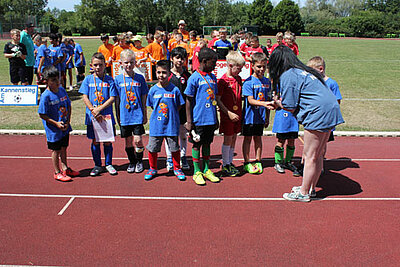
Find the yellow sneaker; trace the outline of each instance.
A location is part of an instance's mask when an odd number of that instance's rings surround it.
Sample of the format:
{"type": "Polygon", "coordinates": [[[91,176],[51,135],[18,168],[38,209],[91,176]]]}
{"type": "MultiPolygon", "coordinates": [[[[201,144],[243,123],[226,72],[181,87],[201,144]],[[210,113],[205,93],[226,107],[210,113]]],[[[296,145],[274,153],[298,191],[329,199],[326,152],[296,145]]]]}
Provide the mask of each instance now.
{"type": "Polygon", "coordinates": [[[209,169],[202,175],[209,180],[214,183],[220,182],[220,179],[214,175],[214,173],[209,169]]]}
{"type": "Polygon", "coordinates": [[[202,172],[199,171],[197,172],[193,175],[193,179],[194,181],[197,185],[205,185],[206,183],[203,177],[203,176],[202,172]]]}

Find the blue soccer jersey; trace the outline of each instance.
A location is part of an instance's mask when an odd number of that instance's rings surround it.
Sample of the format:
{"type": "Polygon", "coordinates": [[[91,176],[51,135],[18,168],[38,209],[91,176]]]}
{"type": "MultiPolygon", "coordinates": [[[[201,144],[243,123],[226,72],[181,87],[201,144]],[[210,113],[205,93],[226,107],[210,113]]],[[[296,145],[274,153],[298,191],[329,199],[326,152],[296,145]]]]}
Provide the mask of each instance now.
{"type": "MultiPolygon", "coordinates": [[[[47,48],[50,50],[50,54],[52,61],[53,62],[51,64],[55,65],[54,64],[58,59],[63,57],[63,54],[60,46],[55,46],[51,45],[47,48]]],[[[59,71],[62,71],[62,65],[61,63],[57,63],[55,66],[59,71]]]]}
{"type": "Polygon", "coordinates": [[[210,73],[205,73],[196,71],[189,77],[187,86],[185,91],[185,95],[193,98],[192,105],[192,117],[193,123],[197,126],[201,126],[214,125],[217,123],[216,98],[216,94],[218,93],[217,86],[217,80],[214,74],[210,73]]]}
{"type": "MultiPolygon", "coordinates": [[[[79,92],[85,95],[87,95],[91,103],[95,107],[104,103],[111,97],[119,96],[118,95],[114,82],[111,76],[105,75],[104,79],[100,79],[100,78],[93,75],[89,75],[85,77],[85,78],[80,87],[79,92]]],[[[108,106],[108,107],[101,111],[101,115],[111,115],[113,124],[115,124],[112,105],[108,106]]],[[[91,125],[93,116],[92,116],[91,112],[87,106],[86,109],[85,124],[87,125],[91,125]]]]}
{"type": "Polygon", "coordinates": [[[319,80],[313,75],[303,70],[295,68],[291,68],[283,73],[280,78],[280,84],[282,104],[285,109],[296,110],[294,114],[299,122],[308,130],[322,130],[331,128],[344,122],[341,114],[339,105],[334,94],[319,80]]]}
{"type": "Polygon", "coordinates": [[[246,79],[243,85],[243,89],[242,90],[244,98],[244,109],[243,124],[265,124],[266,108],[261,106],[254,106],[249,104],[247,97],[252,96],[256,100],[262,101],[266,101],[271,99],[271,84],[268,78],[264,77],[261,79],[256,78],[258,77],[251,76],[246,79]]]}
{"type": "Polygon", "coordinates": [[[277,110],[276,109],[274,120],[272,131],[274,133],[279,133],[298,132],[299,130],[299,125],[296,118],[295,118],[291,112],[281,109],[277,110]]]}
{"type": "Polygon", "coordinates": [[[147,105],[153,109],[150,119],[149,130],[149,136],[178,136],[179,134],[180,121],[178,107],[185,104],[184,100],[179,89],[170,82],[166,88],[155,85],[151,88],[150,88],[147,100],[147,105]]]}
{"type": "Polygon", "coordinates": [[[75,42],[74,53],[74,58],[75,66],[77,67],[81,66],[85,66],[86,64],[85,58],[84,55],[81,61],[80,54],[83,53],[83,50],[80,44],[76,43],[75,42]]]}
{"type": "Polygon", "coordinates": [[[337,100],[341,100],[342,98],[339,88],[339,87],[336,81],[330,78],[328,78],[325,82],[325,83],[328,87],[333,93],[336,97],[337,100]]]}
{"type": "MultiPolygon", "coordinates": [[[[59,121],[68,122],[69,110],[71,107],[71,102],[64,88],[60,87],[57,93],[52,92],[48,89],[43,92],[40,99],[38,111],[39,114],[44,114],[53,120],[58,122],[59,121]]],[[[42,120],[45,129],[46,137],[48,142],[56,142],[60,140],[65,136],[69,134],[72,129],[70,125],[66,131],[63,131],[55,126],[49,123],[44,120],[42,120]]]]}
{"type": "Polygon", "coordinates": [[[41,58],[44,58],[43,64],[41,70],[42,73],[44,71],[42,70],[46,67],[51,65],[52,63],[51,51],[45,46],[47,45],[42,44],[42,45],[38,47],[37,52],[36,60],[37,64],[37,69],[39,66],[41,58]]]}
{"type": "Polygon", "coordinates": [[[133,79],[128,75],[122,74],[118,75],[115,79],[115,83],[118,94],[120,99],[120,103],[119,107],[120,111],[120,120],[121,126],[134,125],[143,124],[143,103],[142,99],[148,94],[148,87],[144,77],[141,75],[135,73],[133,79]]]}

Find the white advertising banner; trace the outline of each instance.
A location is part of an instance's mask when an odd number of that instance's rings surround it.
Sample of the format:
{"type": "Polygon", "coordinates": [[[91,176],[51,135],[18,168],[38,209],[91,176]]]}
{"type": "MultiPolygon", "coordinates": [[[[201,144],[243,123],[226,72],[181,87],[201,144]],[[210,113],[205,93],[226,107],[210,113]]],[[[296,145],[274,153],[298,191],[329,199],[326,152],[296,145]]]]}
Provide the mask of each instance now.
{"type": "MultiPolygon", "coordinates": [[[[152,81],[152,77],[151,64],[150,62],[144,62],[134,69],[135,73],[136,73],[140,74],[144,76],[146,81],[152,81]]],[[[114,78],[123,72],[121,64],[118,62],[113,62],[112,69],[112,74],[113,78],[114,78]]]]}
{"type": "Polygon", "coordinates": [[[19,85],[0,85],[0,106],[32,106],[37,105],[38,91],[38,86],[36,85],[29,86],[19,85]]]}
{"type": "MultiPolygon", "coordinates": [[[[218,60],[216,64],[216,66],[213,72],[214,76],[215,74],[218,80],[219,79],[227,72],[227,64],[226,60],[218,60]]],[[[244,66],[243,66],[242,70],[239,75],[242,79],[243,81],[247,79],[247,78],[251,76],[251,63],[247,61],[246,61],[244,66]]]]}

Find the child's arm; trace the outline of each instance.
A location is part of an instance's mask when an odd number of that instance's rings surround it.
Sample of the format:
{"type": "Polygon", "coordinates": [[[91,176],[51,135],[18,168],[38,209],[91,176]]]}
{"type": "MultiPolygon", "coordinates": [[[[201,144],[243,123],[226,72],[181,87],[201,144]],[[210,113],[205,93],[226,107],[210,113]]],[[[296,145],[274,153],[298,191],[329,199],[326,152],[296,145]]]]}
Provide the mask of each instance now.
{"type": "Polygon", "coordinates": [[[113,96],[111,96],[107,101],[100,105],[92,109],[91,112],[96,119],[98,119],[102,120],[103,118],[102,114],[101,116],[101,111],[102,111],[111,105],[112,105],[115,100],[115,97],[113,96]]]}
{"type": "Polygon", "coordinates": [[[266,101],[262,101],[254,99],[254,97],[252,96],[247,96],[248,103],[251,105],[256,106],[260,106],[268,108],[269,106],[268,102],[266,101]]]}
{"type": "Polygon", "coordinates": [[[240,117],[235,113],[227,109],[223,102],[222,103],[221,96],[219,95],[217,95],[216,98],[218,105],[218,106],[223,113],[227,115],[231,121],[235,122],[239,121],[240,117]]]}
{"type": "Polygon", "coordinates": [[[269,122],[270,118],[270,110],[268,109],[266,109],[265,119],[265,123],[264,127],[266,128],[269,126],[270,120],[269,122]]]}
{"type": "Polygon", "coordinates": [[[187,96],[186,97],[186,104],[185,109],[186,107],[186,112],[187,122],[185,124],[185,128],[189,131],[191,131],[193,129],[192,114],[192,105],[193,97],[187,96]]]}
{"type": "Polygon", "coordinates": [[[142,96],[142,103],[143,111],[142,109],[143,115],[143,125],[145,125],[146,124],[148,120],[147,115],[147,108],[146,104],[147,100],[147,94],[143,95],[142,96]]]}
{"type": "Polygon", "coordinates": [[[120,123],[120,99],[118,95],[116,98],[115,96],[115,103],[114,101],[115,106],[116,116],[118,125],[121,126],[120,123]]]}
{"type": "Polygon", "coordinates": [[[59,129],[63,131],[64,131],[68,128],[68,124],[64,124],[64,122],[62,121],[56,121],[50,118],[48,115],[44,114],[39,114],[40,118],[46,121],[46,122],[51,124],[55,126],[59,129]]]}

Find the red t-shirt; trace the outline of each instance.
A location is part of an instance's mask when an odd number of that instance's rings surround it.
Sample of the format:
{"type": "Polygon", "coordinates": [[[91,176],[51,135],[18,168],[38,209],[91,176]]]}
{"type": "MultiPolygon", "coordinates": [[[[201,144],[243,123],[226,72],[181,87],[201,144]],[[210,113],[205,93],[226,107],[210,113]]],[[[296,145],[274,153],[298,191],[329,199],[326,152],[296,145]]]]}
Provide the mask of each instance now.
{"type": "Polygon", "coordinates": [[[246,53],[247,48],[249,47],[251,46],[249,46],[244,42],[240,47],[241,52],[246,53]]]}
{"type": "Polygon", "coordinates": [[[212,39],[208,44],[208,48],[212,48],[214,45],[214,44],[219,38],[216,37],[212,39]]]}
{"type": "MultiPolygon", "coordinates": [[[[240,76],[234,77],[228,77],[225,73],[218,81],[217,85],[218,89],[217,96],[221,96],[221,100],[225,106],[229,111],[233,112],[241,117],[242,117],[242,80],[240,76]]],[[[230,118],[225,113],[221,112],[221,122],[227,121],[231,122],[230,118]]]]}
{"type": "Polygon", "coordinates": [[[199,67],[199,63],[198,54],[201,49],[200,46],[196,46],[193,51],[192,64],[192,71],[198,70],[196,69],[199,67]]]}
{"type": "Polygon", "coordinates": [[[261,46],[259,46],[256,48],[254,48],[250,46],[251,47],[247,47],[246,52],[246,57],[251,57],[251,55],[257,52],[264,53],[263,48],[262,50],[261,46]]]}

